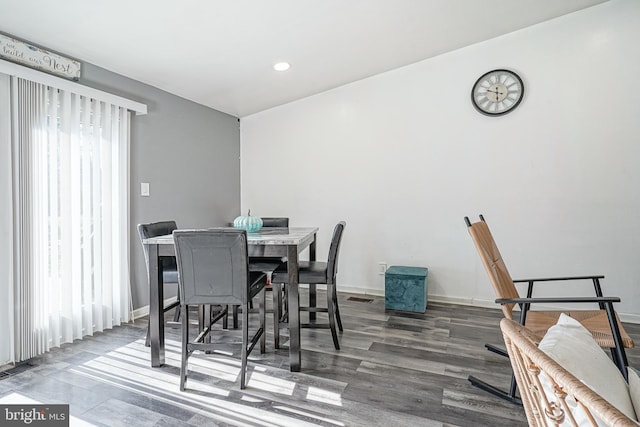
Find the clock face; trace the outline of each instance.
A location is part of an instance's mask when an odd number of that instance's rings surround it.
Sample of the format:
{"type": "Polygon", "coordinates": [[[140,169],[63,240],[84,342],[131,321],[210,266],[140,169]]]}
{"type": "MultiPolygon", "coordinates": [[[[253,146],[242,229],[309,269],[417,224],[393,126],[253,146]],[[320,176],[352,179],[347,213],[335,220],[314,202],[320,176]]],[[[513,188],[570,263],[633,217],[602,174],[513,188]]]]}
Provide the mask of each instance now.
{"type": "Polygon", "coordinates": [[[498,69],[486,73],[477,80],[473,87],[471,95],[473,105],[480,113],[491,116],[497,116],[505,114],[511,111],[521,103],[524,92],[524,86],[520,77],[515,73],[511,71],[502,69],[498,69]]]}

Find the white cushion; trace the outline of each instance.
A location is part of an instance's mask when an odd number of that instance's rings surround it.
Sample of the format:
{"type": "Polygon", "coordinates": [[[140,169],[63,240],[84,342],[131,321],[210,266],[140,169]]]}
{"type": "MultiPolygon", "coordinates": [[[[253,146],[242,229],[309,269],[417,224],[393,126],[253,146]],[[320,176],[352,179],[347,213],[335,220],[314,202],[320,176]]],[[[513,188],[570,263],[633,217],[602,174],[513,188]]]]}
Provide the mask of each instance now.
{"type": "MultiPolygon", "coordinates": [[[[636,420],[636,415],[629,392],[629,388],[621,373],[604,351],[595,341],[590,332],[576,320],[562,313],[557,323],[548,330],[539,345],[541,350],[590,388],[630,418],[636,420]]],[[[582,420],[587,421],[581,410],[573,413],[581,426],[582,420]]],[[[549,396],[553,396],[552,391],[545,388],[545,393],[549,396]]],[[[572,408],[578,406],[573,402],[572,408]]]]}

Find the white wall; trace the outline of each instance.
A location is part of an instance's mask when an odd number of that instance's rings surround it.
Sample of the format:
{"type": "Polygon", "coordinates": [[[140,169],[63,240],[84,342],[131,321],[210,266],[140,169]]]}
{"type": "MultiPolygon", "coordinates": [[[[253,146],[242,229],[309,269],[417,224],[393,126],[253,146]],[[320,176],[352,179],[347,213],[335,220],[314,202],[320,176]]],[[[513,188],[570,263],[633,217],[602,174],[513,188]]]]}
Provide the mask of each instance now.
{"type": "Polygon", "coordinates": [[[289,215],[293,225],[320,225],[319,257],[325,256],[332,228],[339,219],[347,220],[338,279],[343,290],[383,294],[383,277],[377,274],[377,264],[429,266],[429,296],[486,305],[495,298],[462,219],[483,212],[514,277],[590,274],[605,274],[604,294],[619,295],[624,302],[617,307],[626,320],[640,320],[640,132],[640,53],[640,0],[615,0],[573,14],[241,119],[241,210],[264,216],[289,215]],[[484,117],[474,110],[469,99],[472,85],[481,74],[495,68],[511,68],[520,74],[526,85],[525,101],[513,112],[501,118],[484,117]]]}

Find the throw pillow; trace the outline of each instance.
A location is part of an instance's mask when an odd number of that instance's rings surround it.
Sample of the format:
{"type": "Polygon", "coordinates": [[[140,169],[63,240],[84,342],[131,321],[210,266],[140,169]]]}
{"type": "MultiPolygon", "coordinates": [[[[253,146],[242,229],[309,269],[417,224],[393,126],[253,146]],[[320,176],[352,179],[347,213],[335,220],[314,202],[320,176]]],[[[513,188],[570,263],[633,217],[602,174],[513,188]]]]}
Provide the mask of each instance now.
{"type": "Polygon", "coordinates": [[[632,367],[628,367],[628,378],[629,392],[632,403],[636,413],[636,415],[640,414],[640,378],[638,370],[632,367]]]}
{"type": "MultiPolygon", "coordinates": [[[[557,323],[548,330],[539,345],[541,350],[590,388],[630,418],[636,420],[636,414],[629,393],[629,388],[621,373],[604,351],[595,341],[590,332],[576,320],[562,313],[557,323]]],[[[586,414],[577,412],[573,412],[577,419],[585,417],[586,414]]],[[[572,408],[578,408],[574,400],[572,408]]],[[[550,390],[545,390],[548,396],[553,396],[549,394],[550,390]]]]}

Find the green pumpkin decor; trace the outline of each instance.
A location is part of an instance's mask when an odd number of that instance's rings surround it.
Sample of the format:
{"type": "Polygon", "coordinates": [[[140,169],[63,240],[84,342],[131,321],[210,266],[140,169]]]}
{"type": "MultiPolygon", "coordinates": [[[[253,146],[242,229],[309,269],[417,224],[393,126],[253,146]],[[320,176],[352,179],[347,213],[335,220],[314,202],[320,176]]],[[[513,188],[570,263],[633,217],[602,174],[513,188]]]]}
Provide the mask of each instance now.
{"type": "Polygon", "coordinates": [[[261,229],[263,225],[263,220],[259,217],[251,216],[249,210],[247,216],[239,216],[235,219],[233,223],[233,227],[237,229],[243,229],[250,233],[255,232],[261,229]]]}

